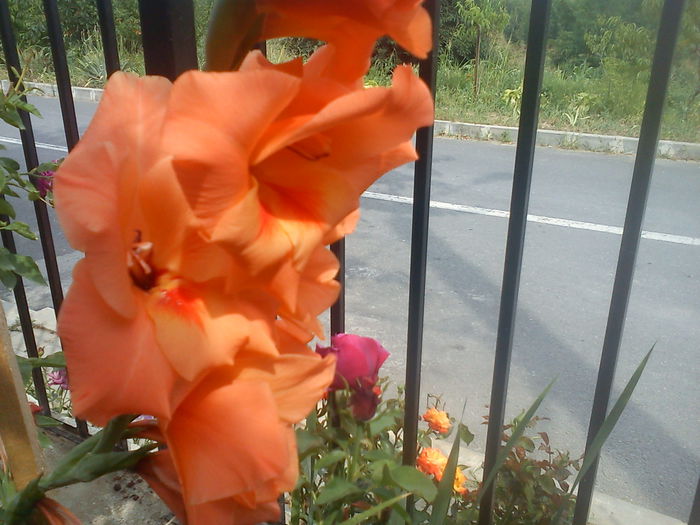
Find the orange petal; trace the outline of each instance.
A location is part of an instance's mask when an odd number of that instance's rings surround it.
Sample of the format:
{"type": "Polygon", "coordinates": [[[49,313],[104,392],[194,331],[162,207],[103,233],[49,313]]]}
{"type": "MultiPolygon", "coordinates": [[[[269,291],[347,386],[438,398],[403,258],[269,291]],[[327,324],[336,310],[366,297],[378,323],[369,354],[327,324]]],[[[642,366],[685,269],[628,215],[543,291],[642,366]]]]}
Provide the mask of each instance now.
{"type": "Polygon", "coordinates": [[[139,77],[118,72],[110,78],[97,111],[81,140],[56,173],[54,185],[57,213],[63,229],[71,245],[77,249],[90,253],[91,273],[103,297],[116,311],[125,316],[133,316],[135,305],[130,297],[124,254],[133,238],[133,206],[138,180],[159,159],[158,140],[171,83],[160,77],[139,77]]]}
{"type": "Polygon", "coordinates": [[[59,313],[58,332],[63,344],[69,371],[73,405],[75,415],[104,426],[111,417],[127,413],[146,414],[168,419],[182,392],[177,384],[175,373],[156,341],[153,325],[146,314],[139,291],[134,292],[134,302],[139,305],[133,318],[128,320],[116,314],[103,300],[89,276],[85,261],[79,261],[74,270],[73,283],[59,313]]]}
{"type": "Polygon", "coordinates": [[[351,212],[344,218],[336,224],[334,228],[327,233],[322,242],[326,245],[331,244],[348,235],[354,231],[360,218],[360,209],[357,208],[351,212]]]}
{"type": "Polygon", "coordinates": [[[186,505],[197,505],[229,497],[255,489],[260,484],[279,477],[285,470],[290,459],[286,445],[284,429],[285,425],[279,421],[272,391],[265,383],[236,380],[232,382],[229,371],[209,374],[180,406],[165,433],[183,485],[183,492],[186,505]]]}
{"type": "Polygon", "coordinates": [[[307,348],[304,353],[283,354],[272,362],[272,368],[265,369],[259,365],[260,360],[249,354],[239,356],[235,367],[240,370],[236,381],[259,381],[267,383],[274,396],[280,418],[289,423],[297,423],[307,416],[311,410],[321,398],[333,379],[335,371],[335,359],[330,356],[324,358],[307,348]]]}
{"type": "Polygon", "coordinates": [[[148,292],[148,313],[154,323],[158,343],[176,371],[184,378],[191,382],[209,368],[233,363],[237,352],[245,345],[252,341],[251,347],[259,352],[276,355],[277,351],[272,340],[270,322],[274,317],[275,302],[264,302],[264,297],[242,296],[226,297],[203,285],[196,288],[178,280],[173,280],[148,292]]]}
{"type": "MultiPolygon", "coordinates": [[[[36,509],[48,525],[81,525],[80,520],[68,509],[56,501],[47,497],[43,497],[36,505],[36,509]]],[[[30,519],[30,523],[34,523],[34,520],[30,519]]]]}
{"type": "Polygon", "coordinates": [[[173,87],[164,134],[164,147],[174,153],[174,165],[187,198],[195,213],[209,228],[215,225],[221,212],[244,194],[250,187],[247,158],[248,152],[264,129],[295,94],[301,80],[293,76],[278,71],[257,70],[235,73],[188,72],[179,77],[173,87]]]}
{"type": "MultiPolygon", "coordinates": [[[[284,490],[293,490],[296,474],[291,485],[286,484],[285,488],[278,490],[266,501],[257,501],[254,495],[252,505],[233,497],[210,501],[201,504],[185,506],[178,477],[171,457],[170,450],[163,450],[156,453],[150,454],[137,464],[136,470],[174,513],[183,524],[194,525],[227,524],[246,525],[254,525],[266,521],[276,521],[279,517],[279,506],[276,500],[278,494],[284,490]]],[[[297,472],[293,466],[290,471],[297,472]]]]}
{"type": "MultiPolygon", "coordinates": [[[[339,268],[339,264],[335,256],[325,247],[319,246],[312,253],[307,264],[301,273],[296,303],[290,308],[282,307],[279,315],[285,320],[294,324],[311,334],[323,339],[323,328],[318,320],[318,316],[332,305],[337,298],[340,290],[340,285],[335,278],[339,268]]],[[[308,336],[301,340],[308,341],[308,336]]]]}
{"type": "Polygon", "coordinates": [[[355,40],[368,40],[373,43],[379,36],[388,35],[417,57],[424,59],[431,47],[431,23],[429,15],[421,5],[423,0],[355,0],[351,2],[329,2],[325,0],[256,0],[260,10],[267,15],[264,23],[262,39],[291,36],[308,37],[330,42],[341,42],[352,43],[351,36],[355,34],[355,40]]]}
{"type": "Polygon", "coordinates": [[[177,475],[169,450],[163,450],[149,454],[137,464],[136,471],[140,476],[144,478],[149,485],[177,517],[181,523],[188,523],[186,518],[187,514],[182,496],[180,484],[177,475]]]}

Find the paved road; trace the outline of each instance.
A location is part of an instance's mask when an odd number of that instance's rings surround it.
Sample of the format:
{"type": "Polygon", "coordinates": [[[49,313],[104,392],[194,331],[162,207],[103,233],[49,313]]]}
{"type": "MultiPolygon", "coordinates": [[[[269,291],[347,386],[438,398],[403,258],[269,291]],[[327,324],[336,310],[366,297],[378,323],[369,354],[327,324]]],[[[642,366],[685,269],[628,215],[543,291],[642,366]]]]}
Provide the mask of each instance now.
{"type": "MultiPolygon", "coordinates": [[[[548,149],[537,150],[530,211],[534,216],[528,230],[509,390],[509,414],[514,415],[527,406],[554,376],[558,381],[539,412],[552,420],[542,424],[556,447],[571,450],[574,455],[582,453],[604,331],[633,163],[632,157],[548,149]]],[[[700,470],[700,454],[694,445],[700,432],[700,232],[700,164],[661,160],[657,162],[636,273],[616,382],[617,394],[651,345],[657,348],[632,400],[608,444],[599,475],[599,490],[681,519],[687,519],[700,470]]],[[[515,147],[508,145],[441,139],[436,140],[425,323],[423,392],[442,394],[455,415],[467,398],[465,420],[477,435],[476,447],[484,447],[485,427],[479,426],[489,395],[507,221],[502,212],[508,208],[515,147]]],[[[357,232],[348,239],[348,330],[379,338],[394,354],[384,367],[398,382],[403,378],[409,264],[411,169],[406,166],[379,181],[363,201],[363,216],[357,232]]],[[[65,144],[55,99],[39,99],[37,103],[47,119],[37,122],[36,141],[57,145],[65,144]]],[[[70,266],[76,258],[57,230],[58,253],[67,283],[70,266]]],[[[91,103],[77,103],[82,129],[95,109],[91,103]]],[[[33,290],[35,307],[48,305],[46,293],[33,290]]],[[[63,156],[60,151],[40,149],[43,160],[63,156]]],[[[20,149],[8,143],[8,155],[19,157],[20,149]]],[[[0,136],[15,137],[13,130],[0,126],[0,136]]],[[[24,252],[37,254],[37,247],[22,242],[24,252]]]]}

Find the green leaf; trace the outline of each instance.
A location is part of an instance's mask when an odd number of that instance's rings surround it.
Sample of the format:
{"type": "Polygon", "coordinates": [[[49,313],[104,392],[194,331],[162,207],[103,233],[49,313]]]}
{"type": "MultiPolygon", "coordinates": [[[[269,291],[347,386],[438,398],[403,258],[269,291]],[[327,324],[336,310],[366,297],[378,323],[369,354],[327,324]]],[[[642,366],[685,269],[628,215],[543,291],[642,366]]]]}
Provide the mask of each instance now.
{"type": "Polygon", "coordinates": [[[316,464],[316,468],[319,469],[327,468],[345,459],[348,455],[342,450],[337,449],[330,452],[321,458],[316,464]]]}
{"type": "MultiPolygon", "coordinates": [[[[15,272],[23,277],[40,284],[47,285],[35,261],[31,257],[23,255],[11,254],[14,259],[15,272]]],[[[19,223],[11,223],[15,225],[19,223]]]]}
{"type": "Polygon", "coordinates": [[[460,422],[458,429],[459,437],[463,443],[467,446],[471,444],[475,437],[469,430],[467,426],[460,422]]]}
{"type": "Polygon", "coordinates": [[[578,485],[581,479],[597,459],[600,452],[605,442],[611,433],[627,405],[645,368],[655,346],[654,344],[634,372],[617,401],[604,421],[586,453],[580,470],[570,490],[571,494],[578,485]]]}
{"type": "Polygon", "coordinates": [[[50,171],[55,171],[57,168],[59,164],[56,162],[43,162],[45,163],[40,163],[37,167],[32,170],[32,173],[39,174],[43,172],[50,171]]]}
{"type": "Polygon", "coordinates": [[[6,184],[3,190],[3,194],[6,196],[10,196],[18,198],[19,196],[16,192],[7,185],[6,184]]]}
{"type": "Polygon", "coordinates": [[[403,465],[390,470],[390,478],[401,488],[408,492],[413,493],[431,503],[435,498],[437,494],[437,488],[432,480],[414,467],[403,465]]]}
{"type": "Polygon", "coordinates": [[[368,519],[380,513],[385,509],[392,506],[408,496],[410,494],[402,494],[381,503],[361,513],[356,515],[349,519],[339,524],[341,525],[357,525],[363,523],[368,519]]]}
{"type": "Polygon", "coordinates": [[[26,358],[22,357],[22,360],[26,362],[28,366],[33,367],[44,367],[61,368],[65,368],[66,366],[65,356],[63,352],[56,352],[45,357],[39,358],[26,358]]]}
{"type": "Polygon", "coordinates": [[[371,436],[375,436],[387,430],[392,427],[396,424],[396,414],[391,412],[387,412],[374,419],[369,422],[369,432],[371,436]]]}
{"type": "Polygon", "coordinates": [[[0,198],[0,215],[8,216],[13,219],[16,217],[15,211],[13,207],[7,200],[0,198]]]}
{"type": "Polygon", "coordinates": [[[206,70],[213,71],[229,71],[238,69],[243,59],[258,40],[261,33],[264,16],[257,12],[255,0],[217,0],[212,7],[206,42],[206,70]]]}
{"type": "Polygon", "coordinates": [[[33,367],[28,358],[22,356],[16,355],[18,366],[22,379],[25,384],[29,382],[31,378],[31,375],[33,367]]]}
{"type": "Polygon", "coordinates": [[[23,123],[16,109],[9,107],[5,106],[5,108],[0,110],[0,119],[1,119],[12,126],[19,129],[24,129],[23,123]]]}
{"type": "Polygon", "coordinates": [[[0,227],[2,229],[12,231],[24,237],[32,240],[36,240],[37,236],[32,232],[28,225],[22,222],[13,222],[0,227]]]}
{"type": "Polygon", "coordinates": [[[18,100],[13,100],[14,106],[18,109],[26,111],[38,117],[41,117],[39,110],[33,105],[25,101],[20,98],[16,99],[18,100]]]}
{"type": "Polygon", "coordinates": [[[549,384],[532,404],[522,418],[518,418],[517,425],[512,429],[512,433],[506,445],[502,447],[497,456],[493,468],[484,482],[482,488],[479,492],[479,502],[489,486],[494,480],[512,448],[518,441],[526,429],[528,424],[553,385],[556,380],[552,380],[549,384]]]}
{"type": "Polygon", "coordinates": [[[454,481],[458,461],[460,445],[460,440],[459,435],[455,435],[443,476],[438,485],[437,495],[433,503],[430,525],[442,525],[445,521],[447,517],[450,502],[452,498],[454,481]]]}
{"type": "Polygon", "coordinates": [[[316,501],[316,505],[322,505],[348,497],[363,493],[363,491],[354,484],[342,478],[333,478],[322,489],[316,501]]]}
{"type": "Polygon", "coordinates": [[[82,457],[70,471],[67,476],[71,481],[71,485],[76,481],[89,482],[107,473],[130,468],[143,458],[151,449],[157,445],[154,444],[149,446],[143,447],[135,451],[127,451],[105,452],[94,454],[88,454],[82,457]]]}
{"type": "MultiPolygon", "coordinates": [[[[47,436],[45,432],[44,432],[39,429],[37,429],[37,436],[39,444],[42,449],[50,448],[54,445],[53,444],[49,437],[47,436]]],[[[0,523],[2,523],[1,519],[0,523]]]]}
{"type": "Polygon", "coordinates": [[[370,477],[375,484],[380,485],[385,484],[385,468],[387,468],[395,466],[396,460],[382,459],[380,460],[374,460],[370,462],[368,467],[370,472],[370,477]]]}
{"type": "Polygon", "coordinates": [[[0,166],[9,172],[15,172],[19,171],[20,167],[19,163],[15,160],[11,158],[4,157],[0,157],[0,166]]]}
{"type": "Polygon", "coordinates": [[[320,437],[315,435],[304,429],[297,429],[295,430],[297,445],[299,458],[303,459],[310,454],[324,445],[323,441],[320,437]]]}
{"type": "Polygon", "coordinates": [[[41,427],[51,427],[62,426],[62,422],[59,421],[51,417],[46,416],[41,414],[35,414],[34,417],[36,424],[41,427]]]}
{"type": "Polygon", "coordinates": [[[9,289],[13,289],[17,283],[17,279],[16,275],[13,271],[0,270],[0,282],[9,289]]]}
{"type": "Polygon", "coordinates": [[[368,451],[364,454],[364,457],[371,462],[375,461],[384,460],[395,461],[396,457],[394,453],[390,453],[384,450],[377,449],[368,451]]]}

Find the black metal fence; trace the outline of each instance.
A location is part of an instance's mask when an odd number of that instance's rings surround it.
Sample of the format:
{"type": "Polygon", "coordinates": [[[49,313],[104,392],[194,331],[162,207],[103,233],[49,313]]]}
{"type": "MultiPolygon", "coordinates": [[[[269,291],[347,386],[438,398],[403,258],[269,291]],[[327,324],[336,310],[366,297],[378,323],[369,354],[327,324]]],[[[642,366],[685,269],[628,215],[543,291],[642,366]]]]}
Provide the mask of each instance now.
{"type": "MultiPolygon", "coordinates": [[[[501,429],[504,419],[528,209],[551,0],[532,0],[518,138],[514,172],[499,314],[486,448],[484,477],[492,470],[501,441],[501,429]]],[[[685,0],[665,0],[656,46],[629,198],[587,438],[589,447],[607,412],[622,336],[658,140],[663,104],[670,75],[670,68],[685,0]]],[[[403,463],[413,464],[416,456],[418,427],[433,140],[433,126],[417,130],[416,145],[420,158],[415,164],[407,337],[405,436],[403,463]]],[[[146,72],[174,79],[182,72],[198,67],[194,29],[194,9],[192,0],[139,0],[139,7],[146,72]]],[[[66,139],[69,151],[78,142],[79,136],[68,67],[56,0],[43,0],[47,29],[50,40],[66,139]]],[[[37,200],[34,204],[54,309],[60,309],[63,296],[47,209],[43,202],[37,200]]],[[[120,68],[111,0],[96,0],[106,68],[109,75],[120,68]]],[[[0,0],[0,33],[10,81],[14,81],[21,66],[7,0],[0,0]]],[[[28,355],[37,358],[38,352],[23,282],[20,278],[14,293],[28,355]]],[[[579,490],[573,524],[585,525],[589,513],[596,473],[596,466],[585,476],[579,490]]],[[[27,169],[39,165],[30,115],[23,113],[22,143],[27,169]]],[[[420,66],[420,76],[435,93],[437,59],[433,52],[420,66]]],[[[331,333],[345,331],[345,301],[343,293],[331,312],[331,333]]],[[[32,375],[43,414],[51,414],[42,371],[34,368],[32,375]]],[[[482,499],[479,525],[492,524],[494,484],[482,499]]],[[[700,525],[700,483],[695,496],[689,521],[690,525],[700,525]]],[[[439,0],[427,0],[425,4],[434,19],[434,38],[437,43],[439,0]]],[[[2,230],[2,242],[7,249],[15,251],[13,233],[2,230]]],[[[343,265],[345,258],[345,241],[340,241],[331,248],[343,265]]],[[[87,435],[86,423],[77,420],[74,430],[81,435],[87,435]]],[[[338,278],[343,284],[345,274],[343,268],[338,278]]]]}

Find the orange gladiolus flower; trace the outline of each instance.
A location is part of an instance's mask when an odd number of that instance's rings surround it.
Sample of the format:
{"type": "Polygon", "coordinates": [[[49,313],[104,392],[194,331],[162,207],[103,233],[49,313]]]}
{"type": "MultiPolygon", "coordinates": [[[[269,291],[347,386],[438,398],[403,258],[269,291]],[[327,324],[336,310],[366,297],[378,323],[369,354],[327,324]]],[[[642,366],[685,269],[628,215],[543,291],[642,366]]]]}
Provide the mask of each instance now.
{"type": "Polygon", "coordinates": [[[298,342],[280,340],[281,345],[296,345],[278,358],[262,358],[256,353],[239,352],[234,366],[218,368],[206,376],[180,405],[169,422],[161,423],[162,437],[150,435],[164,441],[168,448],[168,461],[160,454],[149,458],[144,465],[145,477],[175,511],[186,514],[190,523],[222,523],[210,517],[227,512],[237,517],[227,521],[238,523],[252,523],[275,518],[278,512],[276,500],[279,493],[292,490],[296,482],[298,461],[292,424],[303,419],[322,395],[332,380],[334,372],[334,358],[322,358],[298,342]]]}
{"type": "MultiPolygon", "coordinates": [[[[397,68],[392,88],[355,89],[322,73],[333,58],[330,48],[322,48],[305,65],[299,60],[274,67],[258,53],[251,53],[237,73],[187,72],[174,83],[164,134],[164,147],[173,154],[173,165],[191,207],[210,240],[221,245],[256,276],[271,275],[275,295],[284,302],[282,316],[300,324],[318,314],[320,307],[302,304],[312,294],[303,294],[301,303],[297,292],[305,271],[318,255],[318,245],[346,232],[356,214],[361,193],[384,172],[417,157],[410,141],[415,129],[432,121],[432,101],[427,89],[408,67],[397,68]],[[221,103],[222,92],[237,103],[221,103]]],[[[330,257],[322,257],[326,284],[332,268],[330,257]]],[[[322,304],[332,304],[330,292],[322,304]]]]}
{"type": "Polygon", "coordinates": [[[448,414],[444,411],[439,410],[435,407],[431,407],[423,414],[422,418],[427,422],[430,429],[439,433],[445,434],[448,433],[451,427],[451,423],[448,414]]]}
{"type": "Polygon", "coordinates": [[[75,414],[102,425],[112,417],[124,413],[144,413],[167,419],[193,381],[211,367],[233,363],[235,353],[245,344],[271,356],[277,354],[270,330],[278,302],[249,283],[232,264],[230,256],[202,239],[196,221],[171,169],[170,156],[159,146],[171,85],[167,80],[155,77],[140,78],[118,72],[110,79],[95,117],[78,145],[62,164],[55,177],[55,196],[59,218],[70,244],[87,255],[74,269],[74,282],[59,315],[59,334],[63,341],[71,379],[75,414]],[[231,281],[239,287],[232,291],[231,281]]]}
{"type": "Polygon", "coordinates": [[[337,66],[347,71],[354,69],[354,74],[359,78],[367,71],[374,42],[383,35],[388,35],[409,52],[420,58],[425,58],[432,45],[430,16],[422,6],[423,0],[342,0],[338,1],[318,0],[256,0],[258,11],[265,15],[261,39],[295,36],[313,38],[330,43],[338,48],[341,53],[337,66]],[[359,66],[353,69],[348,63],[359,66]]]}

